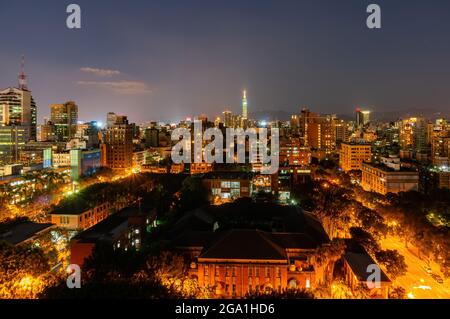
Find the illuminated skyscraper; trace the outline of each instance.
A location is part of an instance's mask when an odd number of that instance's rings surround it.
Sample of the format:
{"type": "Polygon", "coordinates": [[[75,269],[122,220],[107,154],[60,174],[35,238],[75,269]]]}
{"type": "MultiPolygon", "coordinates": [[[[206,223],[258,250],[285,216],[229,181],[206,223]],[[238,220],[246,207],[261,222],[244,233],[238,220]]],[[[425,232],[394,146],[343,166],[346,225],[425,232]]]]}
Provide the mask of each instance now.
{"type": "Polygon", "coordinates": [[[21,71],[18,78],[18,88],[11,87],[0,91],[0,163],[7,163],[17,162],[20,150],[27,141],[36,140],[36,104],[27,86],[26,77],[24,70],[24,59],[22,56],[21,71]]]}
{"type": "Polygon", "coordinates": [[[248,106],[247,95],[246,90],[243,91],[242,106],[242,118],[244,119],[248,119],[248,106]]]}
{"type": "Polygon", "coordinates": [[[223,114],[224,121],[225,127],[226,127],[230,128],[234,126],[233,123],[233,116],[232,112],[228,111],[224,111],[223,114]]]}
{"type": "Polygon", "coordinates": [[[356,124],[359,128],[364,126],[370,122],[370,111],[362,110],[359,108],[357,108],[356,111],[356,124]]]}

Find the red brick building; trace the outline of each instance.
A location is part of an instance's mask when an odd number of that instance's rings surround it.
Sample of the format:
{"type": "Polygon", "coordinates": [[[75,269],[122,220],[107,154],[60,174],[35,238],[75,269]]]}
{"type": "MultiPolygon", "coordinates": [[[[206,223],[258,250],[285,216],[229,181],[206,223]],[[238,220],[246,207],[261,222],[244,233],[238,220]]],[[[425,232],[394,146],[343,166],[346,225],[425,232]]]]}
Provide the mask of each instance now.
{"type": "Polygon", "coordinates": [[[324,273],[322,269],[315,269],[315,253],[320,246],[329,244],[329,240],[322,227],[315,217],[308,213],[301,212],[293,207],[265,204],[232,204],[219,206],[209,211],[205,210],[197,210],[190,213],[174,228],[178,234],[183,233],[172,241],[173,248],[183,254],[191,266],[190,273],[191,277],[196,278],[200,286],[212,288],[217,298],[244,298],[248,293],[295,288],[314,289],[323,279],[324,273]],[[270,230],[257,230],[255,225],[253,229],[233,228],[221,230],[221,225],[229,220],[233,224],[235,219],[239,220],[240,225],[246,223],[239,218],[246,213],[259,214],[262,218],[259,222],[257,217],[251,216],[251,221],[270,224],[270,230]],[[228,216],[221,215],[228,212],[228,216]],[[188,231],[182,232],[183,228],[188,231]]]}

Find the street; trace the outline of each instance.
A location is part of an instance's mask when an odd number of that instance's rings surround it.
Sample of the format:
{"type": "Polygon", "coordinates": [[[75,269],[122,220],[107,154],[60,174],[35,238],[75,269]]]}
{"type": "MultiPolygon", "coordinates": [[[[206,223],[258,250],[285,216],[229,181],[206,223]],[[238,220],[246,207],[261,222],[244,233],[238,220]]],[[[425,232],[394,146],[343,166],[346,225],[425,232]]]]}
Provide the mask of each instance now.
{"type": "Polygon", "coordinates": [[[426,262],[418,257],[408,249],[405,246],[404,242],[395,237],[390,236],[386,239],[381,241],[382,248],[387,249],[396,250],[405,257],[405,261],[408,267],[406,276],[400,277],[395,280],[394,285],[403,287],[406,291],[408,298],[421,299],[446,299],[450,298],[450,284],[449,279],[445,280],[438,267],[434,262],[430,263],[430,266],[434,274],[438,274],[444,279],[444,283],[440,284],[436,281],[425,271],[424,266],[428,266],[426,262]]]}

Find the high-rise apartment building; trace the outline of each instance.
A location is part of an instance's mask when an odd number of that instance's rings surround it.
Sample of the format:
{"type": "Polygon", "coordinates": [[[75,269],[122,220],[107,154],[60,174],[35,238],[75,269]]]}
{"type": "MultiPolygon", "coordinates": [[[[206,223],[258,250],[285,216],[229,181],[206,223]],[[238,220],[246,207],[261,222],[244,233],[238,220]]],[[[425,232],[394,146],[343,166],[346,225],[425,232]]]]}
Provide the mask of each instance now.
{"type": "Polygon", "coordinates": [[[307,109],[303,109],[301,112],[300,125],[300,133],[304,142],[304,146],[310,147],[314,149],[323,151],[327,154],[332,153],[336,148],[336,119],[334,115],[321,115],[311,112],[307,109]]]}
{"type": "Polygon", "coordinates": [[[106,165],[112,169],[122,170],[132,168],[133,150],[133,128],[131,124],[129,124],[126,116],[117,116],[116,122],[109,128],[107,130],[105,134],[104,141],[105,147],[102,148],[106,153],[105,159],[106,161],[106,165]]]}
{"type": "Polygon", "coordinates": [[[371,145],[363,143],[356,143],[342,143],[341,146],[339,162],[341,169],[345,171],[345,172],[353,170],[361,170],[363,161],[371,161],[371,145]]]}

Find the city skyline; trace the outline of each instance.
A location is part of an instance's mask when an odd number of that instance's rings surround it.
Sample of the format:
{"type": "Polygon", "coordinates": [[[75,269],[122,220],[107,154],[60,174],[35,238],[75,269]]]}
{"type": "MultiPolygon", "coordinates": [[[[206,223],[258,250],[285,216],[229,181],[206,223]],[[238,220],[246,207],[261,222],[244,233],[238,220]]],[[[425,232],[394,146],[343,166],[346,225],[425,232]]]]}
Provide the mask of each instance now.
{"type": "Polygon", "coordinates": [[[353,113],[356,107],[379,111],[427,108],[445,111],[449,108],[445,76],[450,67],[447,57],[450,47],[444,39],[450,28],[448,4],[442,1],[440,6],[419,2],[378,2],[383,10],[383,29],[374,31],[365,27],[367,1],[336,4],[330,1],[312,2],[288,2],[281,7],[270,1],[220,4],[197,1],[186,4],[176,1],[167,4],[136,1],[126,7],[118,2],[92,3],[81,1],[83,24],[81,30],[70,30],[65,27],[65,4],[52,1],[42,2],[40,12],[27,12],[28,1],[10,4],[9,15],[1,16],[0,29],[4,36],[15,17],[21,16],[23,22],[15,27],[15,36],[0,54],[2,69],[0,87],[16,86],[21,54],[25,54],[28,83],[38,106],[38,123],[50,115],[49,105],[74,100],[80,107],[80,119],[104,121],[108,111],[129,115],[131,121],[171,121],[204,113],[212,118],[227,108],[240,114],[242,89],[249,92],[249,114],[270,109],[292,113],[305,106],[323,113],[353,113]],[[109,14],[102,13],[106,7],[109,14]]]}

